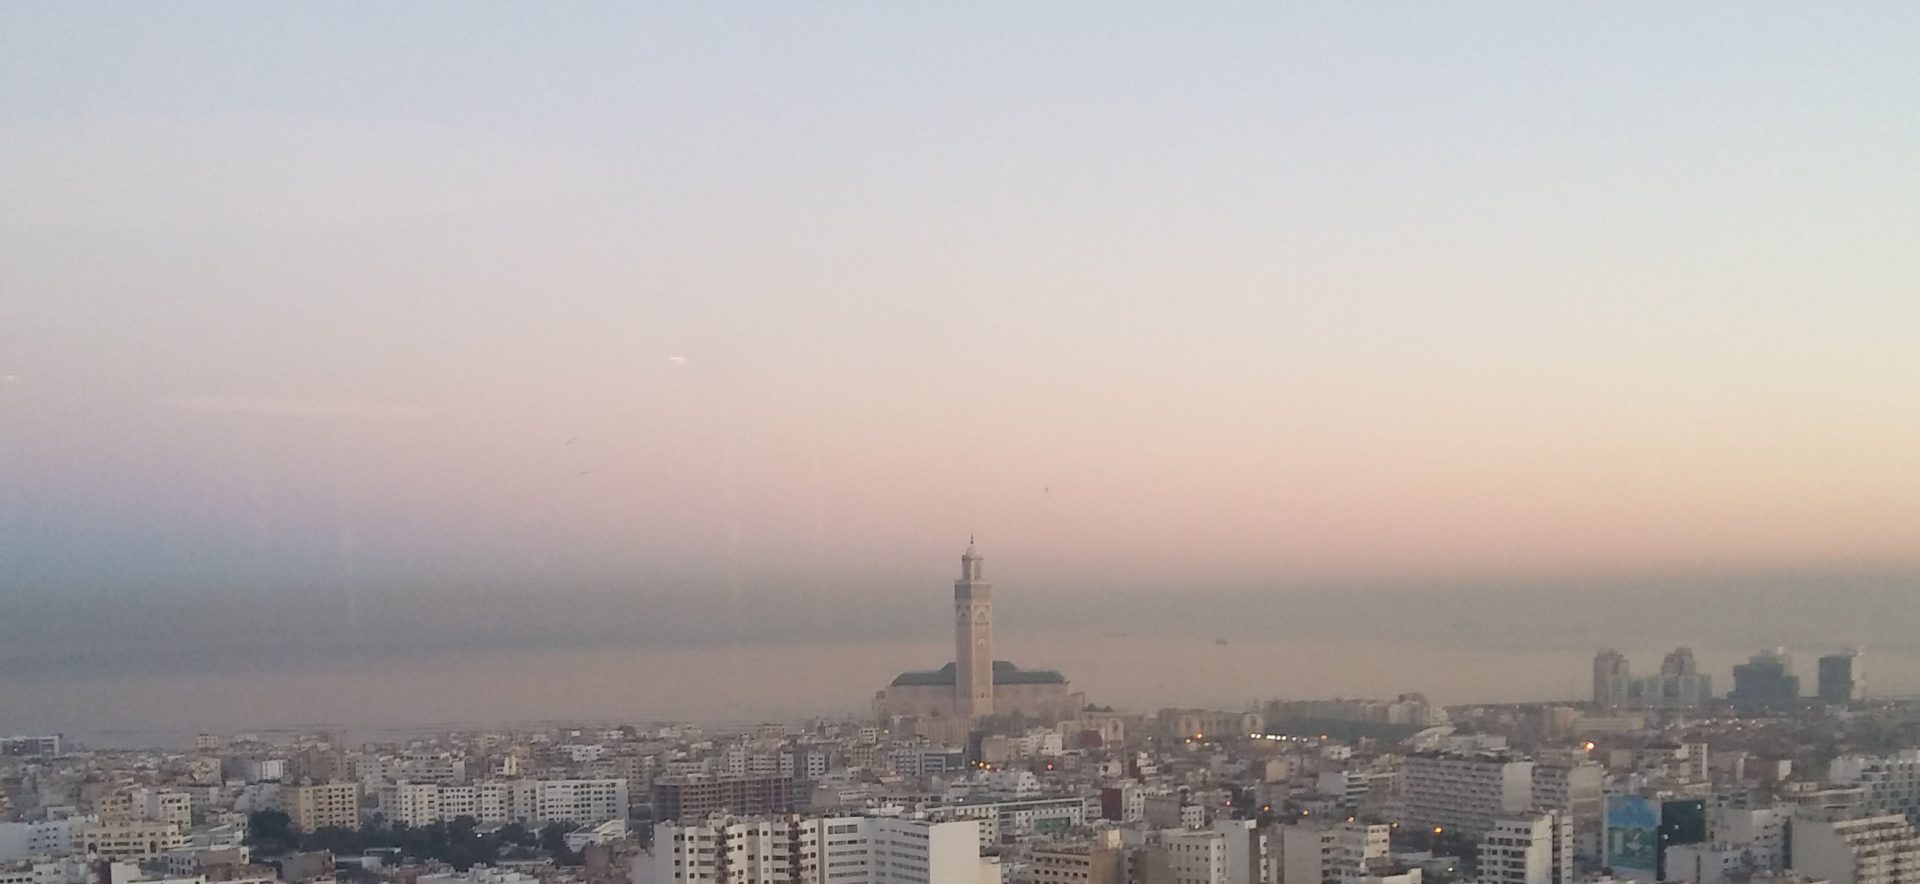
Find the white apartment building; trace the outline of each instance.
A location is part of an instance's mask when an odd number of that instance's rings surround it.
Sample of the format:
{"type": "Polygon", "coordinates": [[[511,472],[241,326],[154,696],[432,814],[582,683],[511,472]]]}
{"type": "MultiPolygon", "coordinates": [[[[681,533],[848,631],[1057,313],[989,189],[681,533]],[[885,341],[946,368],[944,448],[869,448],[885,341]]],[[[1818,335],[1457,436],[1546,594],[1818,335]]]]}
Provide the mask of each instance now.
{"type": "MultiPolygon", "coordinates": [[[[449,786],[436,788],[437,812],[445,819],[451,820],[463,816],[471,817],[482,825],[494,824],[480,814],[480,798],[481,790],[479,786],[449,786]]],[[[504,820],[505,799],[503,794],[497,805],[495,818],[504,820]]],[[[383,805],[386,798],[383,792],[383,805]]]]}
{"type": "Polygon", "coordinates": [[[1228,884],[1229,880],[1225,834],[1215,831],[1187,830],[1168,830],[1162,834],[1173,884],[1228,884]]]}
{"type": "Polygon", "coordinates": [[[1850,820],[1822,820],[1810,815],[1796,817],[1792,824],[1792,869],[1816,879],[1824,879],[1834,884],[1915,884],[1920,881],[1920,836],[1906,818],[1896,813],[1850,820]]]}
{"type": "Polygon", "coordinates": [[[82,827],[99,821],[97,817],[88,816],[31,822],[0,823],[0,862],[13,862],[39,857],[63,858],[75,852],[82,827]]]}
{"type": "Polygon", "coordinates": [[[1053,756],[1062,754],[1064,750],[1064,741],[1059,731],[1052,729],[1033,729],[1015,740],[1015,749],[1016,757],[1053,756]]]}
{"type": "Polygon", "coordinates": [[[0,737],[0,755],[15,756],[59,756],[62,752],[63,736],[56,735],[0,737]]]}
{"type": "Polygon", "coordinates": [[[1422,752],[1406,756],[1401,772],[1406,810],[1405,824],[1423,828],[1445,828],[1476,839],[1491,829],[1496,818],[1525,813],[1533,803],[1533,762],[1498,753],[1472,755],[1422,752]]]}
{"type": "Polygon", "coordinates": [[[1083,825],[1088,818],[1085,799],[1078,797],[1030,798],[993,801],[969,801],[928,808],[929,817],[938,820],[975,820],[979,822],[979,837],[982,848],[999,844],[1005,838],[1060,832],[1083,825]]]}
{"type": "Polygon", "coordinates": [[[1110,800],[1118,814],[1117,822],[1130,823],[1143,821],[1146,816],[1147,790],[1137,782],[1130,781],[1120,785],[1107,787],[1103,792],[1110,791],[1114,794],[1109,798],[1103,795],[1103,806],[1110,800]]]}
{"type": "Polygon", "coordinates": [[[1789,807],[1739,808],[1716,806],[1709,813],[1709,841],[1738,848],[1744,852],[1747,866],[1756,874],[1771,875],[1780,873],[1786,866],[1788,832],[1791,816],[1789,807]]]}
{"type": "Polygon", "coordinates": [[[1876,815],[1901,814],[1914,821],[1920,821],[1920,750],[1908,750],[1894,754],[1879,756],[1845,755],[1834,759],[1830,764],[1828,780],[1837,785],[1862,788],[1864,795],[1864,805],[1867,812],[1876,815]]]}
{"type": "Polygon", "coordinates": [[[796,779],[815,780],[825,776],[829,768],[829,757],[827,753],[819,750],[796,750],[784,752],[780,755],[776,773],[782,776],[790,776],[796,779]]]}
{"type": "Polygon", "coordinates": [[[1751,870],[1747,850],[1737,845],[1707,842],[1705,843],[1673,845],[1666,848],[1664,862],[1666,881],[1685,881],[1691,884],[1727,884],[1732,881],[1746,880],[1751,870]]]}
{"type": "Polygon", "coordinates": [[[484,825],[503,824],[510,821],[514,804],[514,790],[506,783],[484,782],[468,786],[444,786],[440,788],[441,813],[443,819],[452,819],[462,816],[471,816],[484,825]]]}
{"type": "Polygon", "coordinates": [[[1319,794],[1336,798],[1342,806],[1350,808],[1358,807],[1367,797],[1372,785],[1372,777],[1364,770],[1343,769],[1323,771],[1317,775],[1315,791],[1319,794]]]}
{"type": "Polygon", "coordinates": [[[1556,811],[1565,815],[1571,824],[1576,856],[1596,860],[1602,855],[1605,773],[1604,767],[1597,762],[1581,761],[1570,764],[1536,764],[1532,773],[1532,804],[1534,809],[1556,811]]]}
{"type": "Polygon", "coordinates": [[[696,824],[663,823],[656,826],[652,852],[634,858],[634,884],[982,884],[991,869],[993,884],[997,884],[997,865],[981,857],[975,820],[941,822],[891,817],[764,817],[751,819],[719,818],[696,824]]]}
{"type": "Polygon", "coordinates": [[[1278,844],[1271,843],[1266,829],[1260,826],[1256,820],[1216,819],[1211,828],[1222,836],[1226,862],[1226,884],[1266,884],[1273,877],[1277,876],[1278,844]]]}
{"type": "Polygon", "coordinates": [[[1352,884],[1377,874],[1389,864],[1391,826],[1353,822],[1331,824],[1303,823],[1281,827],[1281,884],[1352,884]]]}
{"type": "Polygon", "coordinates": [[[628,783],[623,779],[593,779],[589,780],[549,780],[529,781],[538,785],[533,797],[533,813],[528,817],[530,821],[542,824],[565,821],[581,824],[628,817],[629,795],[628,783]]]}
{"type": "Polygon", "coordinates": [[[454,817],[442,815],[442,787],[433,783],[415,783],[403,782],[382,787],[380,798],[381,810],[390,822],[401,823],[411,827],[422,827],[454,817]]]}
{"type": "Polygon", "coordinates": [[[83,858],[77,855],[60,859],[39,861],[34,863],[31,870],[34,884],[97,884],[99,877],[98,870],[83,858]]]}
{"type": "Polygon", "coordinates": [[[249,782],[281,782],[287,777],[287,763],[285,759],[272,758],[251,760],[247,762],[246,776],[249,782]]]}
{"type": "Polygon", "coordinates": [[[1574,884],[1574,841],[1571,822],[1556,810],[1525,815],[1498,818],[1482,838],[1479,850],[1479,874],[1481,884],[1574,884]]]}
{"type": "Polygon", "coordinates": [[[586,780],[522,780],[458,786],[404,782],[384,786],[380,793],[382,811],[388,819],[417,827],[467,816],[486,826],[517,822],[538,826],[554,822],[570,822],[583,825],[628,817],[628,781],[618,778],[586,780]]]}
{"type": "Polygon", "coordinates": [[[388,783],[406,782],[451,785],[463,783],[467,780],[466,757],[449,752],[410,752],[398,755],[363,756],[359,761],[360,779],[371,788],[388,783]]]}

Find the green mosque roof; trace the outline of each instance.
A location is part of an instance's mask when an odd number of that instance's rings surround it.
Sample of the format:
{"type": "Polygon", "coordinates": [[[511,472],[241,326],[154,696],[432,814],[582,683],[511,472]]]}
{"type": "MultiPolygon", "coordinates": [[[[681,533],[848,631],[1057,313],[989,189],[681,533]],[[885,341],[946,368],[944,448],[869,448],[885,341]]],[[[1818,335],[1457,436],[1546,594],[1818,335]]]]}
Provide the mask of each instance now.
{"type": "MultiPolygon", "coordinates": [[[[998,685],[1066,684],[1067,680],[1060,672],[1052,670],[1024,670],[1009,661],[996,660],[993,665],[993,684],[998,685]]],[[[904,672],[891,681],[891,686],[954,686],[957,680],[957,665],[951,662],[937,670],[904,672]]]]}

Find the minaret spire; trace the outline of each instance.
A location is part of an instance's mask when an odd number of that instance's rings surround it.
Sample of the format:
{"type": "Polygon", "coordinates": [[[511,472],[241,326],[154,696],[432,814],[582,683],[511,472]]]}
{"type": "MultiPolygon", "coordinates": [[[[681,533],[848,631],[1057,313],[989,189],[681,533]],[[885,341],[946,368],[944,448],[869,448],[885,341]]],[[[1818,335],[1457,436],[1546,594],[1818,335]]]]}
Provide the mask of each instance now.
{"type": "Polygon", "coordinates": [[[969,718],[979,718],[993,713],[992,587],[984,581],[983,557],[978,554],[970,534],[969,544],[962,557],[962,576],[954,584],[956,638],[955,675],[955,714],[969,718]]]}

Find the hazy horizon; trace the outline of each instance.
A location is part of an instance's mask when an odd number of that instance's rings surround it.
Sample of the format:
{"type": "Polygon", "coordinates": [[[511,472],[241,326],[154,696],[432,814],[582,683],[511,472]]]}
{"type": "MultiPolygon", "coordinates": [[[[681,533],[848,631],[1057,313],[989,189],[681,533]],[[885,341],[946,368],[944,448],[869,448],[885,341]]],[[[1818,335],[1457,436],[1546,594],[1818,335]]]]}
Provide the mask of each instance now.
{"type": "MultiPolygon", "coordinates": [[[[0,678],[12,687],[0,704],[0,731],[63,730],[110,743],[177,742],[195,729],[372,731],[553,721],[787,718],[863,711],[874,692],[901,669],[936,667],[951,659],[949,568],[910,587],[607,587],[567,590],[526,586],[378,592],[354,587],[274,593],[223,591],[12,597],[0,604],[0,678]]],[[[1730,666],[1763,647],[1785,646],[1810,687],[1815,655],[1863,646],[1869,692],[1877,697],[1920,692],[1920,643],[1904,625],[1920,618],[1914,571],[1812,572],[1770,579],[1747,575],[1502,586],[1375,585],[1206,592],[1035,586],[993,569],[997,586],[1000,656],[1026,666],[1061,669],[1093,701],[1133,708],[1423,692],[1439,702],[1577,701],[1585,696],[1592,652],[1603,646],[1625,650],[1638,672],[1655,672],[1666,650],[1690,645],[1721,693],[1730,686],[1730,666]]]]}
{"type": "MultiPolygon", "coordinates": [[[[1375,690],[1396,670],[1443,680],[1434,692],[1475,698],[1475,663],[1448,682],[1429,655],[1493,646],[1554,671],[1596,647],[1828,648],[1855,644],[1920,656],[1900,626],[1920,619],[1920,138],[1920,6],[1760,4],[1323,4],[1187,11],[1145,5],[661,7],[16,4],[0,7],[0,682],[0,729],[65,696],[88,726],[171,701],[214,710],[221,680],[242,672],[264,711],[331,652],[449,685],[448,659],[597,659],[632,676],[667,654],[802,648],[837,679],[862,678],[861,646],[894,665],[936,643],[955,555],[974,532],[1024,625],[1006,632],[1089,667],[1133,654],[1120,641],[1295,643],[1388,640],[1381,672],[1351,677],[1299,650],[1275,689],[1375,690]]],[[[1893,660],[1890,685],[1920,690],[1920,671],[1893,660]]],[[[589,704],[527,692],[510,702],[589,704]]]]}

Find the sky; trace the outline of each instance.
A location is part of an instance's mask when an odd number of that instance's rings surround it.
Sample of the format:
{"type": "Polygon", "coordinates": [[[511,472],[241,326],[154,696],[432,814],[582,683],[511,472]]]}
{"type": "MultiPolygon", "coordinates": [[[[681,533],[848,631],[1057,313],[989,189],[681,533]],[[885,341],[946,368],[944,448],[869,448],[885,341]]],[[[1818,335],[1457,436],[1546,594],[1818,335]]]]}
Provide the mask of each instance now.
{"type": "MultiPolygon", "coordinates": [[[[1191,9],[1142,4],[36,4],[0,5],[0,606],[83,624],[102,611],[137,637],[148,615],[258,625],[314,601],[359,625],[427,599],[634,597],[723,624],[858,599],[888,616],[934,604],[972,534],[1002,582],[1064,612],[1109,593],[1280,615],[1287,592],[1531,592],[1547,618],[1566,597],[1667,585],[1774,588],[1920,590],[1920,16],[1913,3],[1466,3],[1295,3],[1191,9]]],[[[518,628],[494,610],[462,639],[518,628]]],[[[1754,627],[1753,641],[1797,637],[1789,621],[1754,627]]],[[[830,616],[819,641],[859,634],[830,616]]]]}

